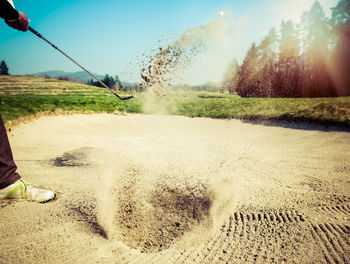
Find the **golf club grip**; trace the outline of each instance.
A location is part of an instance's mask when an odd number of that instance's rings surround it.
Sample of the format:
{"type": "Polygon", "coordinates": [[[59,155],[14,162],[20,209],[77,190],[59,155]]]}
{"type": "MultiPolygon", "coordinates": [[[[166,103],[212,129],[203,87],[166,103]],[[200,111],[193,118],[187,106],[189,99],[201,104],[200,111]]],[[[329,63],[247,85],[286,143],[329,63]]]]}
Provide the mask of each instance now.
{"type": "Polygon", "coordinates": [[[31,27],[29,26],[28,30],[35,34],[37,37],[42,38],[42,35],[31,27]]]}
{"type": "Polygon", "coordinates": [[[59,50],[61,52],[58,48],[59,47],[57,47],[52,43],[46,39],[38,32],[31,27],[29,26],[28,30],[30,31],[38,37],[42,39],[50,45],[57,50],[59,50]]]}

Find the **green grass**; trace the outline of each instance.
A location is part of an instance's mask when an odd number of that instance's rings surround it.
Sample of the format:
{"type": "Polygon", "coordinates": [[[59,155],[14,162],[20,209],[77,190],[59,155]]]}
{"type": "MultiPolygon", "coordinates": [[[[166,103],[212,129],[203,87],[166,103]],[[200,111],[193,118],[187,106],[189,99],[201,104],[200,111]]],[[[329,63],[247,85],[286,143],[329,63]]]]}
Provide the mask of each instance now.
{"type": "Polygon", "coordinates": [[[0,112],[5,122],[23,117],[30,116],[42,112],[54,112],[57,110],[84,112],[82,111],[103,112],[113,112],[117,111],[122,112],[137,113],[141,112],[141,102],[137,98],[127,101],[120,101],[108,91],[103,88],[99,88],[76,83],[36,77],[20,76],[0,76],[0,112]]]}
{"type": "Polygon", "coordinates": [[[159,105],[162,105],[166,112],[170,114],[194,117],[227,118],[232,118],[256,121],[272,120],[275,121],[300,121],[319,122],[331,124],[338,124],[350,126],[350,97],[326,98],[244,98],[234,95],[215,93],[191,92],[184,92],[183,94],[175,93],[165,97],[161,97],[153,102],[159,105]]]}
{"type": "Polygon", "coordinates": [[[54,112],[59,109],[64,111],[115,112],[115,111],[133,113],[163,113],[195,117],[226,118],[233,118],[263,121],[268,120],[305,121],[339,124],[350,126],[350,97],[328,98],[240,98],[239,96],[216,93],[192,92],[169,92],[164,97],[149,96],[145,93],[136,94],[134,99],[123,101],[119,100],[105,89],[71,82],[27,76],[0,76],[0,113],[5,121],[15,120],[21,117],[30,116],[42,112],[54,112]]]}
{"type": "Polygon", "coordinates": [[[133,103],[129,104],[123,101],[118,101],[114,96],[98,95],[91,97],[75,95],[35,95],[31,94],[21,95],[10,95],[6,94],[0,96],[1,100],[0,107],[0,112],[5,122],[10,120],[14,120],[19,118],[36,114],[42,112],[54,112],[58,109],[66,111],[74,111],[113,112],[117,111],[135,113],[140,112],[140,105],[135,100],[133,103]]]}

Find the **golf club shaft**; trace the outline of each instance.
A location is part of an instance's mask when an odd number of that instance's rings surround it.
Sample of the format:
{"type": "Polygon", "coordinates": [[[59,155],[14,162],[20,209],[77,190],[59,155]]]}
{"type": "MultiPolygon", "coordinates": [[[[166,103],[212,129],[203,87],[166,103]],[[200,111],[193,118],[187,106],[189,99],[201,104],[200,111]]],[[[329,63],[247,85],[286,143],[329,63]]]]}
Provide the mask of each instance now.
{"type": "Polygon", "coordinates": [[[121,100],[127,100],[133,98],[133,96],[122,97],[117,94],[109,87],[98,78],[82,66],[69,56],[52,43],[45,38],[38,32],[31,27],[29,27],[29,31],[30,31],[53,47],[70,60],[82,69],[87,73],[100,84],[104,87],[106,88],[117,97],[121,100]]]}

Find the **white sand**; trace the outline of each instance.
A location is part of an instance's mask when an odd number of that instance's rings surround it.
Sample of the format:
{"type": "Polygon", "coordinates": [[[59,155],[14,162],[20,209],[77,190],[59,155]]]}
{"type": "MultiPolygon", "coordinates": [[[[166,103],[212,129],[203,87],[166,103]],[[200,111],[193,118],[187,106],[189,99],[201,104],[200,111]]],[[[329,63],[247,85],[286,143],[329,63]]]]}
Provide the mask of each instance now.
{"type": "Polygon", "coordinates": [[[168,116],[134,115],[121,116],[104,114],[43,117],[29,123],[20,125],[11,132],[9,136],[20,174],[28,181],[53,189],[57,194],[57,200],[46,204],[6,201],[0,202],[0,263],[240,263],[328,263],[350,263],[350,248],[349,223],[350,213],[350,133],[338,131],[325,132],[311,126],[306,130],[248,124],[235,120],[219,120],[168,116]]]}

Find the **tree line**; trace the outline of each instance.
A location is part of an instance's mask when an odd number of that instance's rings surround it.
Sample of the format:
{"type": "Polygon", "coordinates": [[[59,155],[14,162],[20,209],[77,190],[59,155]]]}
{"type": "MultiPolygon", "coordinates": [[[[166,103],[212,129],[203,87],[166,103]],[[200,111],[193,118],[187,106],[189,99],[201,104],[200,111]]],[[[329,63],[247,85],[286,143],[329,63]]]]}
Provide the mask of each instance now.
{"type": "Polygon", "coordinates": [[[224,87],[231,93],[236,93],[243,97],[311,97],[350,96],[350,0],[340,0],[336,6],[331,9],[331,18],[326,17],[323,9],[319,2],[315,1],[310,10],[302,14],[300,23],[295,25],[292,21],[282,21],[279,34],[273,27],[264,39],[257,46],[254,42],[249,49],[241,65],[234,59],[227,70],[224,77],[224,87]]]}
{"type": "MultiPolygon", "coordinates": [[[[117,75],[113,78],[114,77],[107,74],[106,74],[104,78],[101,81],[109,87],[109,88],[127,92],[133,92],[131,91],[141,92],[142,90],[140,86],[136,84],[132,83],[126,83],[122,84],[122,83],[117,75]]],[[[93,79],[91,79],[87,81],[86,84],[95,86],[100,87],[105,87],[93,79]]]]}
{"type": "MultiPolygon", "coordinates": [[[[100,80],[104,83],[104,84],[110,88],[114,89],[118,89],[118,90],[122,88],[123,87],[120,81],[118,76],[116,75],[114,79],[113,76],[106,74],[103,79],[100,80]]],[[[86,84],[99,87],[105,87],[98,82],[93,80],[95,79],[91,79],[87,81],[86,84]]]]}

